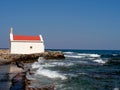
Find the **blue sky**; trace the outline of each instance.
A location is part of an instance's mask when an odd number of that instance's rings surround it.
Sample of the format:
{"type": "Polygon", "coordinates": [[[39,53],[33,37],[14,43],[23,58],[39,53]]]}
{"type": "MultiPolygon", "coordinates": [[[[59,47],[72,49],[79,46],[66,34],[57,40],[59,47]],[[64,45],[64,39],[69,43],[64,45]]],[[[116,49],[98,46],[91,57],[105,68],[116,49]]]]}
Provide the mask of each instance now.
{"type": "Polygon", "coordinates": [[[43,37],[45,42],[45,47],[48,49],[111,49],[120,50],[120,0],[0,0],[0,48],[9,48],[9,30],[12,25],[13,28],[14,34],[33,35],[37,35],[42,34],[43,37]]]}

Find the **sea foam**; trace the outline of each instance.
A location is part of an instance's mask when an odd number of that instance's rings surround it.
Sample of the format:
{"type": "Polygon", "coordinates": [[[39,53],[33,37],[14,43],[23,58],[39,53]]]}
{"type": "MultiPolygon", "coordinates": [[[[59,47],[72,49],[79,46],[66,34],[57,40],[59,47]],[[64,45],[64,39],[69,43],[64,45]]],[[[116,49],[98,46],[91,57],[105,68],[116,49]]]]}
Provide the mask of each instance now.
{"type": "Polygon", "coordinates": [[[96,59],[98,60],[94,60],[94,62],[101,63],[102,64],[107,63],[101,59],[96,59]]]}
{"type": "Polygon", "coordinates": [[[64,52],[64,54],[73,54],[75,52],[64,52]]]}
{"type": "Polygon", "coordinates": [[[65,52],[65,56],[64,54],[65,57],[74,58],[98,58],[102,55],[97,54],[93,54],[81,53],[73,54],[73,52],[65,52]]]}
{"type": "Polygon", "coordinates": [[[70,66],[74,65],[74,63],[67,61],[69,62],[53,62],[48,64],[50,64],[54,66],[70,66]]]}
{"type": "Polygon", "coordinates": [[[64,55],[65,57],[76,58],[84,58],[84,56],[74,55],[64,55]]]}
{"type": "MultiPolygon", "coordinates": [[[[36,68],[37,69],[35,74],[37,75],[41,75],[51,78],[59,78],[63,80],[68,78],[66,77],[65,76],[61,74],[56,71],[51,71],[53,70],[46,69],[46,67],[53,66],[55,65],[46,64],[43,59],[44,58],[40,58],[37,60],[39,61],[32,64],[32,68],[36,68]]],[[[62,62],[61,64],[63,64],[62,62]]]]}
{"type": "Polygon", "coordinates": [[[42,68],[38,69],[36,73],[37,75],[41,75],[51,78],[59,78],[63,80],[67,79],[67,77],[65,77],[65,76],[61,74],[56,71],[52,71],[47,69],[40,69],[42,68]]]}
{"type": "Polygon", "coordinates": [[[96,58],[101,56],[97,54],[86,54],[82,53],[84,54],[78,54],[78,55],[86,57],[91,57],[96,58]]]}
{"type": "Polygon", "coordinates": [[[37,62],[36,62],[31,65],[33,69],[38,68],[40,68],[40,64],[37,62]]]}

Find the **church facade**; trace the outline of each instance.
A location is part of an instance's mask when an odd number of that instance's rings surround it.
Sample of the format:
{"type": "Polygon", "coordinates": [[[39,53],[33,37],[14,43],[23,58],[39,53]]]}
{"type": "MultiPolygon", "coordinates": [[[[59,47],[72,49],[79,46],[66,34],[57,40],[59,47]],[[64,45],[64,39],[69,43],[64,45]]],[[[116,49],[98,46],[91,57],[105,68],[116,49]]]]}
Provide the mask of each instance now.
{"type": "Polygon", "coordinates": [[[43,53],[45,50],[44,42],[42,36],[42,35],[35,36],[21,35],[15,35],[13,34],[13,30],[11,27],[10,32],[10,54],[30,54],[39,53],[43,53]]]}

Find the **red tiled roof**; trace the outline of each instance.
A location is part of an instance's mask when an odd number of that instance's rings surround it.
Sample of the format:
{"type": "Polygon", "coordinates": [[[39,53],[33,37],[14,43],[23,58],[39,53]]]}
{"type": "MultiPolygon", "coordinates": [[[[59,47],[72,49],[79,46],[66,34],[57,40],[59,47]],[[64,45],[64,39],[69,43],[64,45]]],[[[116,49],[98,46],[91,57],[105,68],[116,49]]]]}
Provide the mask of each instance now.
{"type": "Polygon", "coordinates": [[[17,35],[13,35],[13,40],[40,40],[40,37],[38,36],[29,36],[17,35]]]}

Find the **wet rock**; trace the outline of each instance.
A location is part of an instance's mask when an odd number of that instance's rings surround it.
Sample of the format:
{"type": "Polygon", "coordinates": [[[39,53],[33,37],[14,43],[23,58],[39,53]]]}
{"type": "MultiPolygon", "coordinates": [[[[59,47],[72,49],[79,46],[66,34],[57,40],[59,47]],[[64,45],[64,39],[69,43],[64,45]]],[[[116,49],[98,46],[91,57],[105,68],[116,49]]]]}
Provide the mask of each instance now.
{"type": "Polygon", "coordinates": [[[1,74],[0,77],[0,82],[5,82],[9,81],[9,75],[7,74],[1,74]]]}
{"type": "Polygon", "coordinates": [[[18,73],[14,78],[13,76],[12,82],[12,86],[11,84],[10,90],[25,90],[25,73],[24,72],[22,73],[18,73]]]}

